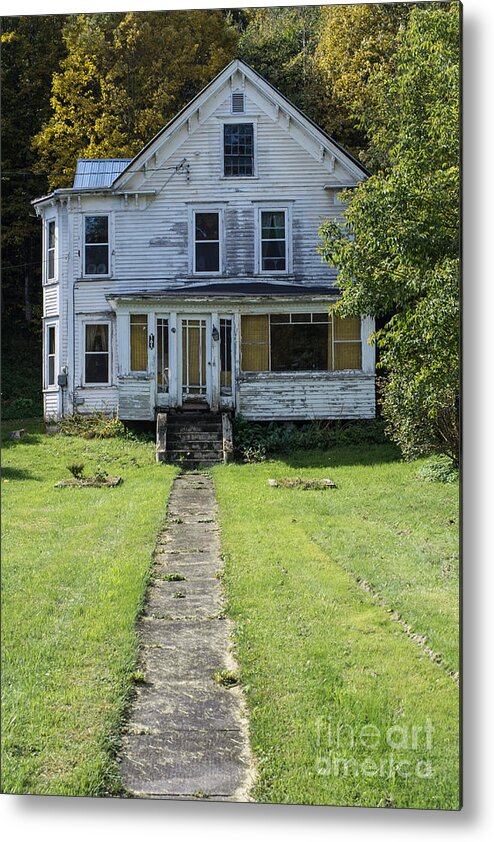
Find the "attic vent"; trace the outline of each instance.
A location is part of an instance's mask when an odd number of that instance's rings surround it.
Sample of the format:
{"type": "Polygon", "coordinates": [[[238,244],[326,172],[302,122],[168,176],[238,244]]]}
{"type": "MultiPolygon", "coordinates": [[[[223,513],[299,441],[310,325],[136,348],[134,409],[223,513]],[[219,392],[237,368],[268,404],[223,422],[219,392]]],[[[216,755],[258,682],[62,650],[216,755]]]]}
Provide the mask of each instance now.
{"type": "Polygon", "coordinates": [[[232,113],[245,113],[245,95],[241,91],[236,93],[232,93],[232,113]]]}

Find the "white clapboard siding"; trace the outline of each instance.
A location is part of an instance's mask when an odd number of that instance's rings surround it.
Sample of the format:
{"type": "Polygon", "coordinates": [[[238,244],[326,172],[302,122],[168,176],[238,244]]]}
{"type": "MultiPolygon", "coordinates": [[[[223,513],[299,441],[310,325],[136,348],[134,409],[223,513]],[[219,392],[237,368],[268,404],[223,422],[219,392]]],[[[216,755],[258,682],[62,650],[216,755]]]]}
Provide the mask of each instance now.
{"type": "Polygon", "coordinates": [[[58,418],[60,410],[59,409],[59,391],[56,390],[45,391],[43,396],[44,410],[44,417],[46,420],[58,418]]]}
{"type": "Polygon", "coordinates": [[[342,373],[318,373],[262,374],[245,376],[239,379],[239,404],[238,411],[246,418],[252,420],[268,420],[285,419],[289,420],[318,419],[362,419],[375,417],[375,376],[358,373],[342,373]]]}
{"type": "Polygon", "coordinates": [[[118,384],[119,406],[119,415],[122,419],[129,420],[150,420],[154,419],[154,401],[152,401],[152,390],[154,390],[154,380],[143,378],[120,377],[118,384]]]}
{"type": "Polygon", "coordinates": [[[90,414],[96,411],[103,411],[109,415],[118,413],[118,390],[116,386],[100,388],[94,387],[77,388],[74,393],[76,401],[76,410],[81,414],[90,414]],[[83,399],[83,403],[79,402],[83,399]]]}
{"type": "Polygon", "coordinates": [[[43,288],[43,313],[46,318],[57,316],[59,315],[59,284],[53,284],[48,285],[43,288]]]}

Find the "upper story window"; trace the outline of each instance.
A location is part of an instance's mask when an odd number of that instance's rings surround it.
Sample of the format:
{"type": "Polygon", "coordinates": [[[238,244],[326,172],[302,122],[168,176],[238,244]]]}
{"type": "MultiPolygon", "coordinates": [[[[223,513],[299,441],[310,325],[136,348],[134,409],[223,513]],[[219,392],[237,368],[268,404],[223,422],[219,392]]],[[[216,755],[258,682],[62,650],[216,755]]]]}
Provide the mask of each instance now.
{"type": "Polygon", "coordinates": [[[228,123],[224,125],[224,175],[227,177],[246,177],[254,175],[254,127],[252,123],[228,123]]]}
{"type": "Polygon", "coordinates": [[[56,238],[56,225],[55,220],[49,220],[47,224],[47,280],[53,280],[55,277],[55,260],[56,238]]]}
{"type": "Polygon", "coordinates": [[[108,215],[93,215],[85,217],[84,240],[84,274],[94,276],[105,276],[109,275],[109,219],[108,215]]]}
{"type": "Polygon", "coordinates": [[[194,273],[216,273],[220,272],[220,213],[217,211],[195,211],[194,216],[194,273]]]}
{"type": "Polygon", "coordinates": [[[287,272],[287,212],[284,210],[261,210],[260,215],[260,268],[261,272],[287,272]]]}

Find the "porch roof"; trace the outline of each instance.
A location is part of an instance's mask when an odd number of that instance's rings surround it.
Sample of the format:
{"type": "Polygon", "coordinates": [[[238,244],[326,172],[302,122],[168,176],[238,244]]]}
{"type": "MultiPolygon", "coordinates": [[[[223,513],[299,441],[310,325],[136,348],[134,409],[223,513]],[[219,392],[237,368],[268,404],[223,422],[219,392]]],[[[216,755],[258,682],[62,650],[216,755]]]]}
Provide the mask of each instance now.
{"type": "Polygon", "coordinates": [[[137,300],[147,299],[194,298],[223,297],[227,298],[278,297],[334,296],[340,294],[337,286],[299,284],[284,282],[244,281],[246,282],[220,282],[208,284],[191,284],[167,287],[160,290],[128,290],[120,289],[115,293],[107,295],[107,299],[123,298],[137,300]]]}

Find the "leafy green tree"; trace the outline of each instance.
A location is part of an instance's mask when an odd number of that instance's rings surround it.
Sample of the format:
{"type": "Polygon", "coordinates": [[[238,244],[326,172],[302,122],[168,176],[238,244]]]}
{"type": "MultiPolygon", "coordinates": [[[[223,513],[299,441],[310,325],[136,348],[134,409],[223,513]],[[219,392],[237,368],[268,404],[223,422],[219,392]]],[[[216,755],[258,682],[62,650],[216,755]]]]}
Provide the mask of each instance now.
{"type": "Polygon", "coordinates": [[[322,91],[321,76],[314,60],[321,27],[321,7],[290,6],[288,7],[270,7],[245,10],[248,17],[243,19],[239,44],[239,57],[248,63],[291,101],[316,121],[324,120],[325,109],[321,97],[322,91]]]}
{"type": "Polygon", "coordinates": [[[64,31],[67,54],[60,71],[54,74],[52,92],[52,116],[34,139],[40,168],[50,173],[50,187],[71,184],[77,157],[132,156],[148,141],[206,84],[235,56],[238,33],[220,10],[117,13],[72,16],[64,31]]]}
{"type": "Polygon", "coordinates": [[[389,164],[366,181],[351,196],[348,190],[344,195],[348,203],[344,225],[329,221],[321,228],[323,257],[338,268],[342,296],[337,308],[342,314],[366,313],[388,320],[376,336],[382,365],[387,372],[382,407],[391,432],[407,455],[436,449],[458,457],[459,325],[459,8],[457,3],[445,7],[413,7],[407,28],[399,33],[393,76],[381,75],[378,104],[371,121],[371,143],[376,154],[387,160],[389,164]]]}

